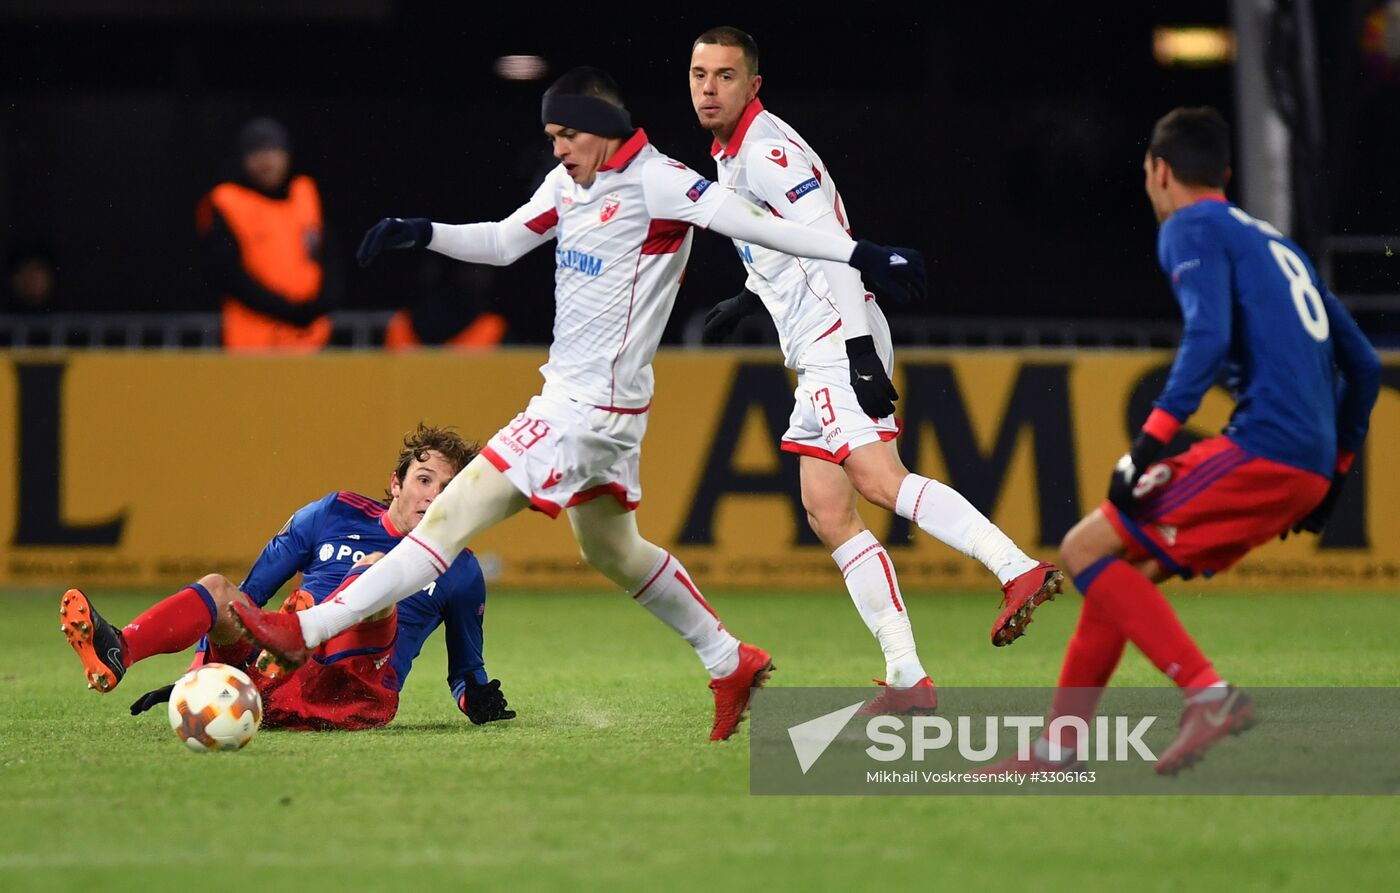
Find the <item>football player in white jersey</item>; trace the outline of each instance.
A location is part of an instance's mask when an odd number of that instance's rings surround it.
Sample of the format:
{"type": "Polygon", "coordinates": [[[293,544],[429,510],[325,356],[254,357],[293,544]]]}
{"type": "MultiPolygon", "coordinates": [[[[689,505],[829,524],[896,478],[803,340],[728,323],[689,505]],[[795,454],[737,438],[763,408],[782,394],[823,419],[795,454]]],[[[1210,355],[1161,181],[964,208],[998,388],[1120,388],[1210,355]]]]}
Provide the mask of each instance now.
{"type": "MultiPolygon", "coordinates": [[[[781,448],[799,455],[803,503],[813,530],[831,550],[859,612],[885,651],[887,689],[866,708],[867,712],[920,712],[936,707],[936,692],[918,657],[906,609],[889,555],[860,517],[855,494],[911,520],[937,539],[983,562],[1003,583],[1004,603],[991,635],[994,645],[1006,645],[1021,635],[1032,608],[1058,592],[1064,575],[1051,564],[1033,560],[954,489],[906,470],[893,443],[900,430],[892,402],[898,396],[889,382],[892,354],[888,324],[857,270],[843,264],[810,260],[734,239],[747,273],[745,292],[716,306],[707,317],[706,336],[715,341],[729,334],[743,316],[766,307],[776,324],[786,364],[798,373],[795,406],[781,448]]],[[[758,49],[752,37],[734,27],[718,27],[705,32],[693,42],[689,76],[692,103],[702,126],[713,134],[719,185],[777,216],[834,237],[849,234],[851,225],[839,192],[823,161],[792,127],[763,107],[759,99],[758,49]]]]}
{"type": "Polygon", "coordinates": [[[762,683],[773,666],[764,650],[740,642],[727,631],[676,557],[640,537],[633,511],[640,501],[640,448],[653,391],[652,359],[672,308],[696,226],[779,250],[858,266],[867,275],[922,292],[924,269],[917,252],[852,241],[845,233],[823,234],[773,217],[656,150],[630,120],[613,79],[596,68],[569,71],[545,92],[541,113],[546,135],[559,162],[525,205],[501,222],[448,225],[421,219],[384,218],[367,233],[358,254],[362,266],[387,248],[427,247],[462,261],[503,265],[552,240],[556,242],[555,321],[543,389],[444,490],[412,533],[337,597],[296,615],[240,610],[236,615],[251,637],[286,665],[298,665],[319,642],[435,580],[476,534],[529,506],[552,517],[566,511],[584,559],[691,643],[711,677],[716,710],[710,740],[728,739],[744,716],[752,688],[762,683]]]}

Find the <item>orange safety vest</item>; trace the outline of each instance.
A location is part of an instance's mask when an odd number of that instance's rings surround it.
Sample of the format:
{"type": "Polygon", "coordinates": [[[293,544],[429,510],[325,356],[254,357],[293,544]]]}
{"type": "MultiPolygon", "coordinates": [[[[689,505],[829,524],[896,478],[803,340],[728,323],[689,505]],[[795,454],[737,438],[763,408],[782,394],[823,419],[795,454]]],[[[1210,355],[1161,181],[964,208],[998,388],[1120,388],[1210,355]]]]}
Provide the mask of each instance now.
{"type": "MultiPolygon", "coordinates": [[[[221,213],[239,247],[245,271],[256,281],[294,303],[310,302],[317,297],[323,281],[323,268],[313,255],[323,235],[320,199],[313,179],[301,174],[290,180],[287,199],[275,199],[240,184],[227,182],[215,187],[204,200],[221,213]]],[[[223,301],[223,343],[227,350],[273,350],[297,352],[315,352],[328,342],[331,332],[331,321],[324,315],[305,328],[298,328],[252,310],[227,294],[223,301]]],[[[202,202],[198,220],[201,230],[209,228],[209,215],[202,202]]]]}
{"type": "MultiPolygon", "coordinates": [[[[488,349],[499,345],[507,329],[507,324],[503,316],[493,313],[482,313],[468,325],[441,346],[450,349],[488,349]]],[[[408,310],[400,310],[391,317],[385,332],[385,347],[392,351],[413,350],[423,345],[414,331],[408,310]]]]}

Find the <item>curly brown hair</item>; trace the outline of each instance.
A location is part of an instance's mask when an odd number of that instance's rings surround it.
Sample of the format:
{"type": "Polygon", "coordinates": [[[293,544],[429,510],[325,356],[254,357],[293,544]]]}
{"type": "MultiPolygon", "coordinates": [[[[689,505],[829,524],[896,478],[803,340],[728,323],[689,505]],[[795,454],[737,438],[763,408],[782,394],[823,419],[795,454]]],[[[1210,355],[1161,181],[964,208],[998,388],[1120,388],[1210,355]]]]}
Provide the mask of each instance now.
{"type": "MultiPolygon", "coordinates": [[[[455,473],[459,472],[478,455],[481,449],[480,443],[466,440],[451,427],[431,426],[419,421],[416,429],[404,435],[403,444],[393,473],[402,483],[413,460],[424,462],[428,457],[429,451],[437,451],[453,468],[455,473]]],[[[392,500],[392,494],[386,488],[386,499],[392,500]]]]}

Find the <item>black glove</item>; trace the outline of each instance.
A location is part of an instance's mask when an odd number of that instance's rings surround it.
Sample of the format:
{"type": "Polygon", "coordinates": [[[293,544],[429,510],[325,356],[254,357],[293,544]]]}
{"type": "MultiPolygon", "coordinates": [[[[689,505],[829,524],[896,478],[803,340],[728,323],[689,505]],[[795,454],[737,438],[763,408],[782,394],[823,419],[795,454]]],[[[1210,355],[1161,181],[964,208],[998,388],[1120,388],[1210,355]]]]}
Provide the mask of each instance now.
{"type": "Polygon", "coordinates": [[[432,222],[427,218],[383,218],[370,229],[363,238],[356,255],[360,267],[368,266],[383,250],[426,247],[432,239],[432,222]]]}
{"type": "MultiPolygon", "coordinates": [[[[1322,533],[1335,506],[1347,476],[1344,472],[1337,472],[1333,477],[1331,485],[1321,502],[1309,513],[1292,526],[1291,532],[1295,534],[1306,532],[1317,534],[1322,533]]],[[[1280,535],[1280,539],[1286,540],[1291,530],[1284,530],[1280,535]]]]}
{"type": "Polygon", "coordinates": [[[158,704],[169,702],[175,684],[171,684],[145,693],[130,706],[131,715],[135,716],[147,711],[158,704]]]}
{"type": "Polygon", "coordinates": [[[513,719],[517,715],[515,711],[507,709],[507,702],[498,679],[493,679],[484,685],[468,680],[466,689],[458,702],[459,709],[468,717],[473,724],[480,725],[493,721],[513,719]]]}
{"type": "Polygon", "coordinates": [[[848,263],[852,267],[860,271],[871,286],[884,295],[900,301],[909,301],[925,298],[927,288],[925,264],[922,254],[914,249],[884,246],[865,240],[859,240],[848,263]]]}
{"type": "Polygon", "coordinates": [[[746,289],[733,297],[719,302],[706,314],[702,339],[704,343],[710,344],[722,342],[732,334],[743,319],[762,308],[762,301],[757,294],[746,289]]]}
{"type": "Polygon", "coordinates": [[[851,384],[862,410],[873,418],[883,418],[892,414],[895,408],[893,402],[900,397],[888,378],[882,361],[876,351],[872,336],[867,335],[845,340],[845,346],[849,362],[851,384]]]}
{"type": "Polygon", "coordinates": [[[1144,431],[1140,431],[1134,440],[1130,452],[1119,459],[1111,476],[1107,499],[1115,506],[1125,512],[1133,510],[1142,494],[1138,492],[1138,483],[1144,472],[1161,458],[1166,446],[1162,441],[1144,431]]]}

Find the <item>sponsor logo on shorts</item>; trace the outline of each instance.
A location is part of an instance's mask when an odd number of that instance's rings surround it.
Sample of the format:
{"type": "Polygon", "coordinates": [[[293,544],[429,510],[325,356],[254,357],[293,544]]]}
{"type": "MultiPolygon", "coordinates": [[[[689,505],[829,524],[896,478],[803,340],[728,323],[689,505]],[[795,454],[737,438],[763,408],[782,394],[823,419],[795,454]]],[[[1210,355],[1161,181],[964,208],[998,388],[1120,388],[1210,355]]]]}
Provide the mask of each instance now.
{"type": "Polygon", "coordinates": [[[820,184],[817,178],[813,177],[795,186],[792,190],[787,191],[786,196],[790,203],[794,203],[803,196],[814,190],[819,189],[820,184]]]}
{"type": "Polygon", "coordinates": [[[713,184],[709,179],[701,178],[694,183],[686,192],[686,197],[693,202],[697,202],[700,198],[713,184]]]}
{"type": "Polygon", "coordinates": [[[557,485],[563,478],[563,474],[552,468],[548,476],[540,489],[548,489],[557,485]]]}
{"type": "Polygon", "coordinates": [[[1169,525],[1164,524],[1157,525],[1156,529],[1163,538],[1167,546],[1171,547],[1176,545],[1178,533],[1178,527],[1175,525],[1169,525]]]}

